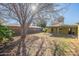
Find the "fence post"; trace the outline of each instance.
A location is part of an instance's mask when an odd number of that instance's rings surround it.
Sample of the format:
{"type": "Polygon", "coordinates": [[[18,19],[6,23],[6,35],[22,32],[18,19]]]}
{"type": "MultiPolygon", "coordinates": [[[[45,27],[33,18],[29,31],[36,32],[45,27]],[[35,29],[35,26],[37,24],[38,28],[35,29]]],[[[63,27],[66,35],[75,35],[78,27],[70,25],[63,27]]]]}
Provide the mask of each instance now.
{"type": "Polygon", "coordinates": [[[79,38],[79,24],[78,27],[78,32],[77,30],[78,34],[78,40],[79,38]]]}

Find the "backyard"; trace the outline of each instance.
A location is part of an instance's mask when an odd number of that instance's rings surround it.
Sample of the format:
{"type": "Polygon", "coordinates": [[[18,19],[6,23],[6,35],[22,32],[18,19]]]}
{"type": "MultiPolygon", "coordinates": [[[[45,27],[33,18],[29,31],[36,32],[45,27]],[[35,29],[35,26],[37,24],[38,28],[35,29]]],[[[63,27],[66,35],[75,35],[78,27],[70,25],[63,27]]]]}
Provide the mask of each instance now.
{"type": "Polygon", "coordinates": [[[78,56],[79,54],[79,39],[78,41],[79,37],[79,15],[77,15],[79,10],[77,9],[79,8],[75,6],[79,6],[79,4],[73,4],[67,3],[69,4],[63,3],[65,4],[61,3],[0,3],[0,56],[78,56]],[[64,14],[69,10],[71,11],[67,13],[67,15],[64,14]],[[72,23],[71,21],[72,19],[72,23]]]}
{"type": "Polygon", "coordinates": [[[14,40],[10,43],[8,43],[8,45],[4,48],[3,48],[1,52],[0,50],[0,55],[12,55],[17,56],[15,55],[19,56],[17,55],[23,55],[19,53],[22,52],[26,52],[27,57],[28,56],[33,56],[31,55],[36,56],[53,56],[51,55],[56,56],[57,55],[62,56],[62,55],[66,56],[67,55],[68,56],[73,55],[78,56],[79,54],[79,40],[77,39],[70,38],[58,37],[51,36],[51,34],[47,33],[38,33],[34,34],[31,34],[30,36],[30,34],[26,36],[25,41],[25,46],[23,47],[25,47],[24,51],[19,50],[22,48],[19,46],[22,46],[18,44],[20,41],[20,36],[13,37],[14,40]]]}

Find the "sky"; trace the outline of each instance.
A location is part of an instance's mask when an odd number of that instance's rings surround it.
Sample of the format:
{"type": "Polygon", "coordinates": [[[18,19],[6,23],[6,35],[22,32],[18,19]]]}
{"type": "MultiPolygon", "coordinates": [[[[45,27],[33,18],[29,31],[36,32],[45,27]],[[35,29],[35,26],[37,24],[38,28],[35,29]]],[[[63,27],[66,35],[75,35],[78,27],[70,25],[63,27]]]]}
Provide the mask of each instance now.
{"type": "Polygon", "coordinates": [[[74,24],[78,22],[79,22],[79,3],[74,3],[70,5],[67,12],[64,14],[64,23],[67,24],[74,24]]]}
{"type": "MultiPolygon", "coordinates": [[[[74,24],[78,22],[79,22],[79,3],[71,3],[73,4],[69,4],[71,5],[69,6],[67,11],[63,14],[64,18],[64,24],[74,24]]],[[[16,22],[14,21],[10,21],[10,24],[16,22]]],[[[50,23],[50,22],[49,21],[49,23],[50,23]]]]}

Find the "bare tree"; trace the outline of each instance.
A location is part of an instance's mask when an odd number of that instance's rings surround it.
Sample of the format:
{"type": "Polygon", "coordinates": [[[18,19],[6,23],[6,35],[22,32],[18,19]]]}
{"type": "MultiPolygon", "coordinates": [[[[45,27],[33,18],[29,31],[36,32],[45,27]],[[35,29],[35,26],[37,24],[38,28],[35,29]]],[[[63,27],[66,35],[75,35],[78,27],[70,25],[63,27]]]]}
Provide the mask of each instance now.
{"type": "Polygon", "coordinates": [[[56,19],[54,19],[53,23],[52,21],[52,25],[58,26],[57,25],[59,26],[64,24],[64,18],[65,17],[61,16],[56,19]]]}
{"type": "MultiPolygon", "coordinates": [[[[27,31],[31,23],[35,20],[36,20],[41,17],[41,18],[48,19],[52,17],[53,14],[55,19],[57,17],[61,15],[59,14],[63,12],[61,11],[64,11],[66,7],[66,4],[55,4],[51,3],[53,4],[49,3],[51,4],[47,3],[0,3],[0,15],[5,18],[10,19],[8,18],[13,19],[18,21],[16,22],[19,22],[21,28],[21,32],[22,40],[23,38],[27,33],[27,31]]],[[[23,40],[22,42],[24,42],[23,40]]]]}
{"type": "MultiPolygon", "coordinates": [[[[59,15],[59,12],[60,12],[65,9],[65,7],[61,7],[62,5],[61,4],[33,4],[33,3],[32,4],[27,3],[25,4],[25,3],[20,4],[20,3],[12,3],[12,4],[0,4],[0,13],[3,17],[6,17],[6,18],[12,18],[18,21],[21,26],[21,32],[22,32],[22,35],[25,35],[26,34],[26,31],[33,20],[39,18],[39,15],[41,18],[45,18],[46,19],[47,18],[47,15],[56,14],[59,15]],[[60,7],[60,8],[59,8],[60,7]],[[58,9],[57,8],[58,8],[58,9]]],[[[49,16],[48,18],[50,18],[49,16]]],[[[52,16],[51,17],[52,17],[52,16]]]]}

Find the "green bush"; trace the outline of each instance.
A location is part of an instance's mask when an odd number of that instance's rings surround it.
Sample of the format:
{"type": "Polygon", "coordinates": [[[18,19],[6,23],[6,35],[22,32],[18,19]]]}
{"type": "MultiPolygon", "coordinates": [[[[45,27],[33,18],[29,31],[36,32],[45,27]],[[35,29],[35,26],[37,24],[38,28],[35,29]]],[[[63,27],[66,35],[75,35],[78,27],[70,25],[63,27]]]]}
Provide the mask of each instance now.
{"type": "Polygon", "coordinates": [[[13,35],[15,33],[6,26],[0,25],[0,42],[5,42],[9,40],[10,40],[10,39],[13,35]]]}
{"type": "Polygon", "coordinates": [[[41,20],[37,22],[37,26],[44,28],[45,28],[47,23],[46,22],[45,20],[41,20]]]}
{"type": "Polygon", "coordinates": [[[47,32],[48,28],[43,28],[43,32],[47,32]]]}

